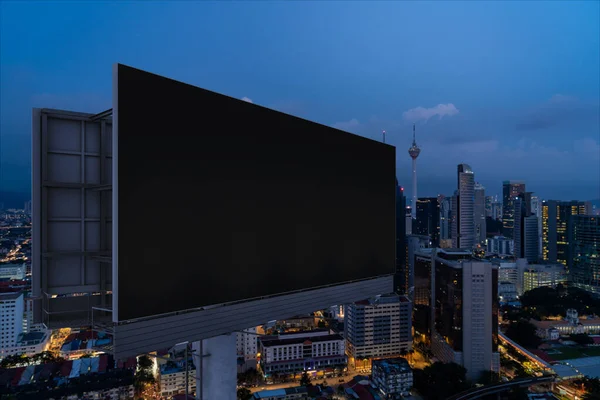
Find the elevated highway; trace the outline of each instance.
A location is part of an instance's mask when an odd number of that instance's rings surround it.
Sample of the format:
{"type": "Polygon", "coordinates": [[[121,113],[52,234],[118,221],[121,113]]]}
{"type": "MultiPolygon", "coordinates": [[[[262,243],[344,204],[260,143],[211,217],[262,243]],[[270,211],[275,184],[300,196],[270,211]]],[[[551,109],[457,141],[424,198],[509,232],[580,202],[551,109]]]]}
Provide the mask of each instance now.
{"type": "Polygon", "coordinates": [[[516,387],[527,387],[543,383],[549,383],[555,380],[555,376],[543,376],[545,377],[523,378],[517,379],[507,382],[489,385],[468,390],[448,398],[448,400],[465,400],[478,399],[482,397],[507,391],[516,387]]]}

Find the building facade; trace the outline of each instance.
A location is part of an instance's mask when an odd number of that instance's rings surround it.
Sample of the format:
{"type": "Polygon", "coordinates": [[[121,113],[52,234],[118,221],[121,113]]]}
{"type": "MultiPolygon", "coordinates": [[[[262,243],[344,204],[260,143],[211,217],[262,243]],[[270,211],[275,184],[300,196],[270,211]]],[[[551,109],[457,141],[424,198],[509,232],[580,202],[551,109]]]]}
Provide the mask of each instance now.
{"type": "Polygon", "coordinates": [[[410,395],[410,391],[413,386],[413,372],[405,358],[398,358],[374,360],[372,364],[372,381],[382,394],[384,399],[400,399],[410,395]]]}
{"type": "MultiPolygon", "coordinates": [[[[474,189],[474,212],[475,234],[475,240],[477,244],[484,244],[486,240],[486,203],[485,188],[482,184],[476,183],[474,189]]],[[[491,211],[491,203],[490,205],[490,213],[491,211]]]]}
{"type": "Polygon", "coordinates": [[[304,371],[316,371],[341,367],[345,367],[347,363],[345,342],[342,336],[326,329],[316,330],[296,333],[264,336],[259,337],[260,367],[266,378],[274,374],[289,374],[304,371]]]}
{"type": "Polygon", "coordinates": [[[523,272],[523,293],[540,287],[555,287],[559,284],[566,284],[568,281],[568,276],[566,267],[562,264],[544,265],[536,264],[538,265],[529,265],[523,272]]]}
{"type": "Polygon", "coordinates": [[[407,296],[389,294],[354,303],[348,305],[346,310],[345,333],[347,345],[347,354],[354,359],[385,357],[399,355],[404,351],[410,351],[412,347],[412,303],[407,296]]]}
{"type": "Polygon", "coordinates": [[[495,236],[487,240],[487,249],[488,253],[496,254],[500,256],[509,256],[513,255],[514,251],[514,241],[503,236],[495,236]]]}
{"type": "Polygon", "coordinates": [[[474,211],[474,191],[475,185],[474,178],[474,174],[470,166],[466,164],[459,164],[457,168],[457,176],[458,188],[453,201],[453,222],[452,231],[453,235],[452,239],[454,248],[461,248],[470,249],[476,244],[475,234],[474,211]]]}
{"type": "Polygon", "coordinates": [[[570,265],[570,279],[573,285],[596,294],[600,294],[600,217],[596,216],[584,216],[578,215],[572,217],[571,222],[569,240],[572,257],[570,265]]]}
{"type": "Polygon", "coordinates": [[[0,358],[14,354],[14,349],[17,345],[19,336],[23,331],[24,299],[24,294],[13,292],[11,293],[0,293],[0,322],[1,326],[0,333],[0,358]]]}
{"type": "Polygon", "coordinates": [[[511,239],[514,239],[513,229],[514,231],[514,218],[515,208],[514,201],[520,193],[525,193],[525,182],[509,180],[503,182],[503,202],[502,200],[503,212],[502,218],[503,226],[503,235],[511,239]]]}
{"type": "Polygon", "coordinates": [[[417,205],[415,227],[412,232],[416,234],[429,237],[431,247],[439,247],[440,235],[440,206],[437,197],[431,197],[429,198],[419,198],[417,201],[417,205]]]}
{"type": "Polygon", "coordinates": [[[569,223],[572,216],[579,215],[586,215],[587,209],[585,202],[577,201],[571,201],[567,202],[550,200],[542,202],[542,259],[547,262],[559,262],[565,265],[569,265],[570,254],[569,253],[569,223]]]}

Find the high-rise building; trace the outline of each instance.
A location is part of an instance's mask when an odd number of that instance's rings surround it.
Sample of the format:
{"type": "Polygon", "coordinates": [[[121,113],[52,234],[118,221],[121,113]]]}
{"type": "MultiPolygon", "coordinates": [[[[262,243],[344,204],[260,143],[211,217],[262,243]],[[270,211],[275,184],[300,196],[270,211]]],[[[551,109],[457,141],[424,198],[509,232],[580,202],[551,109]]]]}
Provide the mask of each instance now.
{"type": "Polygon", "coordinates": [[[19,336],[23,331],[24,301],[24,294],[21,292],[12,292],[8,293],[0,293],[0,319],[2,322],[2,328],[0,331],[0,359],[5,355],[12,354],[13,349],[16,345],[19,336]],[[11,353],[3,354],[10,351],[11,353]]]}
{"type": "Polygon", "coordinates": [[[569,265],[569,270],[571,281],[573,285],[600,295],[600,217],[587,215],[588,216],[577,215],[571,217],[569,240],[571,248],[572,259],[569,265]]]}
{"type": "Polygon", "coordinates": [[[503,184],[503,216],[502,216],[504,236],[513,239],[514,237],[513,233],[514,225],[514,201],[519,194],[525,192],[525,183],[522,181],[504,181],[503,184]]]}
{"type": "Polygon", "coordinates": [[[476,243],[481,244],[485,243],[486,237],[486,204],[485,187],[478,183],[476,183],[474,187],[474,212],[475,234],[475,239],[476,243]]]}
{"type": "Polygon", "coordinates": [[[494,197],[492,196],[485,196],[485,213],[486,217],[492,217],[492,204],[494,201],[494,197]]]}
{"type": "Polygon", "coordinates": [[[491,218],[495,220],[500,221],[502,220],[503,212],[502,202],[494,201],[491,206],[492,212],[491,218]]]}
{"type": "Polygon", "coordinates": [[[451,229],[452,204],[453,197],[445,197],[442,201],[440,205],[440,239],[445,240],[452,238],[451,229]]]}
{"type": "Polygon", "coordinates": [[[412,347],[412,304],[408,297],[394,294],[389,294],[350,304],[346,308],[345,334],[347,345],[348,355],[354,359],[365,358],[383,357],[399,355],[404,351],[410,351],[412,347]]]}
{"type": "Polygon", "coordinates": [[[434,249],[415,253],[415,318],[415,329],[421,333],[430,337],[431,348],[436,358],[444,362],[454,362],[464,366],[467,370],[467,379],[477,379],[483,371],[490,370],[498,372],[500,367],[497,345],[498,335],[498,267],[487,262],[473,260],[471,251],[458,249],[434,249]]]}
{"type": "Polygon", "coordinates": [[[458,189],[453,200],[453,225],[452,229],[453,235],[452,239],[453,247],[459,248],[472,249],[476,242],[475,235],[474,212],[474,174],[470,166],[466,164],[459,164],[457,170],[458,189]]]}
{"type": "Polygon", "coordinates": [[[437,197],[432,197],[428,198],[419,198],[417,202],[416,223],[413,232],[418,235],[429,236],[432,247],[439,247],[440,233],[440,206],[437,197]]]}
{"type": "Polygon", "coordinates": [[[533,263],[537,262],[539,257],[538,217],[532,213],[532,199],[533,197],[531,192],[527,192],[519,195],[514,201],[514,225],[513,229],[514,239],[514,254],[516,258],[526,258],[528,262],[533,263]]]}
{"type": "Polygon", "coordinates": [[[559,262],[565,265],[569,265],[569,222],[572,216],[577,215],[586,215],[586,206],[584,202],[578,201],[558,201],[550,200],[542,202],[542,257],[544,261],[553,262],[559,262]]]}
{"type": "Polygon", "coordinates": [[[397,293],[402,294],[406,294],[405,290],[408,286],[408,278],[409,272],[406,261],[406,198],[404,195],[404,189],[398,183],[396,178],[396,269],[394,287],[397,293]]]}
{"type": "Polygon", "coordinates": [[[411,206],[406,206],[405,213],[405,229],[406,235],[408,235],[412,234],[413,218],[413,214],[411,206]]]}
{"type": "Polygon", "coordinates": [[[409,154],[412,160],[412,201],[411,205],[412,209],[412,219],[416,219],[416,212],[417,190],[417,169],[416,171],[417,166],[416,161],[421,151],[421,150],[416,143],[415,124],[413,124],[413,141],[411,146],[408,151],[409,154]]]}

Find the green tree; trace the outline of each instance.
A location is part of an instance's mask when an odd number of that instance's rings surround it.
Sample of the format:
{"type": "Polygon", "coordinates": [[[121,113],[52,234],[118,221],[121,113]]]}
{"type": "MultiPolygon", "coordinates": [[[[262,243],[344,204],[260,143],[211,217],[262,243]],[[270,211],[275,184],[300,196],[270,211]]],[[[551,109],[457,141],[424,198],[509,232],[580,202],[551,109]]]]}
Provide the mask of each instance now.
{"type": "Polygon", "coordinates": [[[584,345],[593,344],[593,339],[586,334],[582,333],[583,334],[574,334],[570,335],[570,339],[574,341],[578,344],[580,345],[584,345]]]}
{"type": "Polygon", "coordinates": [[[536,331],[536,327],[528,321],[520,320],[515,323],[511,323],[506,332],[507,336],[518,343],[522,346],[528,348],[537,348],[541,344],[542,340],[537,336],[536,331]]]}
{"type": "Polygon", "coordinates": [[[337,390],[338,394],[344,394],[345,392],[345,390],[343,386],[342,385],[338,385],[337,390]]]}
{"type": "Polygon", "coordinates": [[[445,399],[463,391],[469,389],[470,385],[466,379],[466,369],[458,364],[452,363],[444,364],[446,363],[437,362],[421,370],[414,370],[414,386],[425,398],[433,400],[440,400],[445,399]]]}
{"type": "Polygon", "coordinates": [[[240,400],[250,400],[252,397],[253,396],[250,390],[246,388],[240,388],[238,389],[237,390],[237,399],[240,400]]]}
{"type": "Polygon", "coordinates": [[[311,384],[311,378],[305,370],[302,374],[300,381],[300,385],[303,386],[307,386],[311,384]]]}
{"type": "Polygon", "coordinates": [[[326,328],[327,325],[326,325],[325,321],[321,320],[319,320],[317,324],[317,327],[320,328],[326,328]]]}
{"type": "Polygon", "coordinates": [[[500,375],[497,373],[490,370],[486,371],[483,371],[480,376],[477,382],[477,383],[481,384],[486,385],[492,384],[500,382],[500,375]]]}

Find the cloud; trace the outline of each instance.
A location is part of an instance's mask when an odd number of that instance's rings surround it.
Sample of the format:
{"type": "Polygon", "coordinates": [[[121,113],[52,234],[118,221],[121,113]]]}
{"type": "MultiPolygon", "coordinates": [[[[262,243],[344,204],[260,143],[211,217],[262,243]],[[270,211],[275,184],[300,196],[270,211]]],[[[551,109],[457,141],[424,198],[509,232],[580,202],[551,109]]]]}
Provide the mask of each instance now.
{"type": "Polygon", "coordinates": [[[408,121],[415,122],[422,120],[426,121],[435,116],[437,116],[441,119],[445,116],[452,116],[458,114],[459,110],[451,103],[446,104],[439,104],[436,106],[430,108],[418,107],[408,110],[403,113],[403,118],[408,121]]]}
{"type": "Polygon", "coordinates": [[[356,133],[361,126],[360,122],[355,118],[352,119],[348,121],[338,122],[332,125],[334,128],[349,132],[356,133]]]}
{"type": "Polygon", "coordinates": [[[596,103],[585,102],[573,96],[556,94],[527,112],[519,118],[514,127],[520,131],[534,131],[547,129],[565,125],[568,123],[572,125],[578,123],[592,123],[597,126],[600,116],[600,109],[596,103]]]}
{"type": "Polygon", "coordinates": [[[244,96],[244,97],[241,98],[241,100],[251,103],[253,103],[252,99],[249,98],[244,96]]]}

